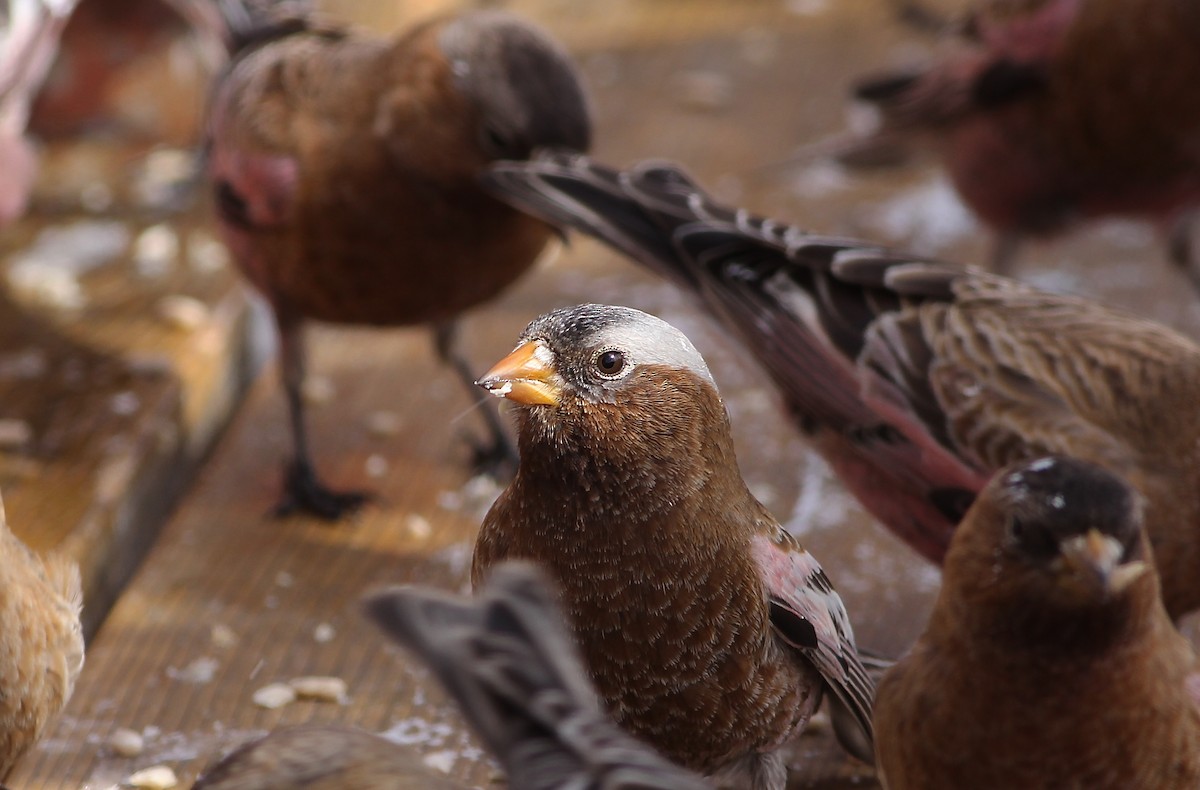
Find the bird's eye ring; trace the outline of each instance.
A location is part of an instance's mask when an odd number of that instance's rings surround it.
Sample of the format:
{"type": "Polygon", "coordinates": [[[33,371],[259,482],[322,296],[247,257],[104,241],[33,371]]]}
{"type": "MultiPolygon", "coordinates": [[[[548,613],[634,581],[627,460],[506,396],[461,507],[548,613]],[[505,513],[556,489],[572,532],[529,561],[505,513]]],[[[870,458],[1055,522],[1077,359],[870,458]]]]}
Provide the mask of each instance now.
{"type": "Polygon", "coordinates": [[[608,349],[602,351],[596,355],[594,362],[595,367],[601,376],[608,378],[615,378],[621,375],[625,368],[626,364],[625,356],[620,350],[614,349],[608,349]]]}

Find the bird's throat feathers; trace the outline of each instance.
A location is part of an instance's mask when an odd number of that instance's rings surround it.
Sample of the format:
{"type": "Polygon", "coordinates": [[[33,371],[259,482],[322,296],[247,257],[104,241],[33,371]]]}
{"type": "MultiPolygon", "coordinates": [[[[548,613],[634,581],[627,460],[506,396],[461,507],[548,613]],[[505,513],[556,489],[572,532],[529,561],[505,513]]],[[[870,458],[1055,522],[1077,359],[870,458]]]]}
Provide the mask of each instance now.
{"type": "Polygon", "coordinates": [[[555,501],[554,511],[561,515],[564,530],[568,524],[612,530],[670,521],[696,507],[705,496],[724,496],[726,486],[745,486],[738,476],[727,416],[720,398],[710,386],[702,386],[688,373],[662,379],[661,386],[639,388],[638,392],[624,394],[619,404],[576,401],[551,408],[533,407],[519,409],[518,423],[521,463],[513,487],[522,487],[542,501],[555,501]],[[688,411],[671,405],[691,400],[688,411]]]}

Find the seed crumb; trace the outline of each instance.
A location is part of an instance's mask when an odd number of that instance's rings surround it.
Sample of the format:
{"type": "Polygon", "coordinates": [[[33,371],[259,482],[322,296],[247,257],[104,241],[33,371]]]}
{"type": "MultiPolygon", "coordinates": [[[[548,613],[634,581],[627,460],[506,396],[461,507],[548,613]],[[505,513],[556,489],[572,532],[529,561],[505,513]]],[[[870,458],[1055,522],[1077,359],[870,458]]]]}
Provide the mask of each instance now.
{"type": "Polygon", "coordinates": [[[273,683],[257,690],[253,696],[253,702],[260,707],[268,709],[277,709],[285,706],[295,701],[297,694],[293,687],[285,683],[273,683]]]}

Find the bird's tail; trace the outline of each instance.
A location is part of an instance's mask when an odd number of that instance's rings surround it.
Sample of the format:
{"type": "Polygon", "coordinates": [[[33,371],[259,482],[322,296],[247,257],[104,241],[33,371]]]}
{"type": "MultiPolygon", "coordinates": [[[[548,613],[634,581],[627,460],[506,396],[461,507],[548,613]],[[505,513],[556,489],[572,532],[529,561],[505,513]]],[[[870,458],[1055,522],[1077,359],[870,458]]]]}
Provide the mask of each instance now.
{"type": "Polygon", "coordinates": [[[542,574],[531,564],[511,563],[496,567],[486,588],[473,600],[421,588],[396,588],[371,595],[366,602],[367,614],[394,639],[418,654],[428,663],[489,748],[508,769],[510,786],[536,788],[576,786],[623,788],[672,788],[694,790],[708,786],[703,781],[672,764],[621,730],[603,714],[542,574]]]}
{"type": "Polygon", "coordinates": [[[547,152],[529,161],[496,163],[483,176],[483,184],[506,201],[557,226],[569,227],[598,238],[649,267],[661,276],[694,291],[698,286],[694,272],[682,264],[672,237],[675,228],[694,217],[686,208],[687,196],[697,193],[697,186],[679,169],[669,166],[658,168],[665,179],[675,180],[677,184],[664,183],[666,190],[645,200],[631,189],[631,173],[647,171],[659,163],[647,162],[630,171],[619,171],[577,154],[547,152]]]}

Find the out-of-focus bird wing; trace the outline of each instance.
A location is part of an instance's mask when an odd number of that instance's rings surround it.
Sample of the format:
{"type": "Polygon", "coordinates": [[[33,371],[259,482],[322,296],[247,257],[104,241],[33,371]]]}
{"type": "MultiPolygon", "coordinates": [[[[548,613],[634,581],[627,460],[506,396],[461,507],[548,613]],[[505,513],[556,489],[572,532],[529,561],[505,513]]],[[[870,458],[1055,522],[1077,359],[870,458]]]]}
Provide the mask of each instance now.
{"type": "Polygon", "coordinates": [[[362,730],[330,725],[302,725],[278,730],[240,747],[204,770],[192,790],[418,790],[463,790],[464,785],[426,767],[416,751],[362,730]]]}
{"type": "Polygon", "coordinates": [[[459,704],[486,744],[507,768],[510,786],[531,790],[572,787],[699,790],[709,786],[698,777],[674,765],[621,730],[602,713],[595,693],[585,675],[579,654],[568,635],[543,575],[532,565],[510,562],[491,571],[488,584],[475,602],[426,589],[402,588],[375,594],[366,601],[369,614],[388,634],[423,657],[459,704]]]}
{"type": "Polygon", "coordinates": [[[831,703],[832,719],[840,741],[849,751],[868,763],[873,762],[873,734],[871,712],[874,696],[874,683],[859,658],[850,621],[843,602],[816,559],[777,524],[764,523],[768,531],[761,532],[753,538],[752,551],[767,588],[772,625],[782,640],[796,649],[819,670],[832,694],[831,703]]]}
{"type": "Polygon", "coordinates": [[[214,66],[220,65],[228,55],[236,55],[244,48],[288,31],[302,30],[315,11],[313,0],[165,0],[192,28],[200,39],[204,53],[214,66]]]}

